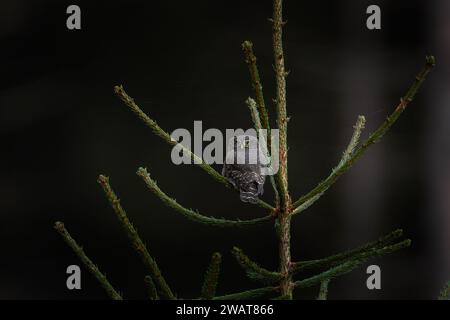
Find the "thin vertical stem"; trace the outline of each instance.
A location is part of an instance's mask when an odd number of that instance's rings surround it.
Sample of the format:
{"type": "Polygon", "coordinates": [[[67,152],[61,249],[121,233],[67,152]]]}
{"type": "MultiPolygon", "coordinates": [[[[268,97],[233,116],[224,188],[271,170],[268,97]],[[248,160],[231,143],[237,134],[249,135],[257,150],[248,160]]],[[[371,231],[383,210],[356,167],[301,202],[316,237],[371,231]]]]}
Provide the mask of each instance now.
{"type": "Polygon", "coordinates": [[[282,20],[282,0],[273,0],[273,17],[272,22],[274,58],[274,62],[276,77],[276,100],[277,122],[279,133],[279,155],[280,167],[277,176],[277,181],[279,189],[281,203],[282,207],[287,208],[290,206],[290,200],[288,192],[288,177],[287,173],[288,169],[287,162],[287,123],[288,121],[286,107],[286,76],[283,47],[282,42],[282,28],[284,24],[282,20]]]}
{"type": "Polygon", "coordinates": [[[244,41],[242,45],[245,57],[245,62],[247,63],[249,70],[257,104],[258,111],[261,119],[262,128],[267,129],[267,139],[269,154],[270,152],[271,142],[270,127],[268,113],[265,104],[263,92],[262,82],[261,82],[257,65],[257,59],[253,51],[253,46],[252,42],[248,41],[244,41]]]}
{"type": "Polygon", "coordinates": [[[286,75],[282,39],[282,28],[284,24],[282,17],[282,0],[273,0],[273,16],[272,23],[274,58],[274,62],[276,77],[276,100],[277,122],[279,133],[279,160],[280,164],[277,176],[277,184],[279,189],[280,201],[280,208],[278,220],[279,226],[279,244],[280,266],[280,272],[283,278],[280,282],[280,290],[282,295],[292,299],[292,288],[293,290],[292,278],[289,272],[291,263],[290,240],[290,228],[291,224],[290,207],[290,197],[288,192],[287,141],[287,125],[286,96],[286,75]]]}
{"type": "Polygon", "coordinates": [[[280,273],[282,276],[280,283],[280,287],[281,295],[287,296],[290,299],[292,299],[292,276],[290,272],[291,262],[291,258],[290,243],[291,237],[290,233],[291,225],[291,216],[287,213],[282,213],[279,217],[279,245],[280,267],[280,273]]]}

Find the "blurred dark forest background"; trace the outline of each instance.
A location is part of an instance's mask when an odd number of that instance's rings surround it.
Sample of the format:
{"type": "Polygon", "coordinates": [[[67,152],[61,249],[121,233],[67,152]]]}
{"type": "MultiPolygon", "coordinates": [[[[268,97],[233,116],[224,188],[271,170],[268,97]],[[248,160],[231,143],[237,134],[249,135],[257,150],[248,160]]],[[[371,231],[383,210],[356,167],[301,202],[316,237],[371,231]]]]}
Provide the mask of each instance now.
{"type": "MultiPolygon", "coordinates": [[[[110,176],[112,185],[173,289],[181,297],[197,297],[212,251],[221,251],[225,256],[219,294],[253,287],[229,252],[235,244],[267,268],[277,269],[277,242],[272,224],[240,229],[218,229],[190,222],[162,204],[134,173],[139,166],[147,167],[162,189],[185,205],[215,216],[249,218],[264,215],[262,209],[241,203],[237,195],[218,184],[197,167],[172,165],[169,147],[145,127],[113,94],[113,86],[122,83],[140,106],[168,131],[193,127],[193,120],[203,120],[204,128],[248,128],[252,123],[244,101],[252,92],[240,45],[246,39],[253,40],[268,103],[274,96],[270,18],[272,1],[43,1],[7,0],[0,3],[1,78],[0,95],[0,129],[2,140],[2,162],[0,177],[0,299],[106,299],[96,280],[83,269],[81,291],[68,291],[65,286],[67,265],[81,263],[53,229],[54,221],[61,220],[125,298],[145,298],[143,279],[145,271],[95,180],[100,172],[110,176]],[[82,9],[82,31],[66,30],[66,7],[77,3],[82,9]]],[[[288,80],[289,146],[289,178],[294,199],[315,186],[337,163],[349,139],[357,116],[362,113],[367,119],[366,135],[380,124],[404,94],[424,62],[425,54],[435,54],[438,63],[416,98],[389,133],[362,158],[324,197],[293,222],[293,256],[295,260],[319,258],[372,240],[401,226],[413,241],[412,248],[369,263],[381,265],[382,290],[369,291],[366,287],[366,266],[331,283],[330,299],[434,299],[450,275],[450,62],[450,2],[445,0],[418,1],[292,1],[285,1],[285,44],[287,68],[291,70],[288,80]],[[372,3],[382,7],[382,30],[371,31],[366,28],[366,7],[372,3]]],[[[315,298],[317,287],[298,292],[296,298],[315,298]]],[[[269,184],[264,199],[271,200],[269,184]]],[[[273,103],[269,110],[274,121],[273,103]]]]}

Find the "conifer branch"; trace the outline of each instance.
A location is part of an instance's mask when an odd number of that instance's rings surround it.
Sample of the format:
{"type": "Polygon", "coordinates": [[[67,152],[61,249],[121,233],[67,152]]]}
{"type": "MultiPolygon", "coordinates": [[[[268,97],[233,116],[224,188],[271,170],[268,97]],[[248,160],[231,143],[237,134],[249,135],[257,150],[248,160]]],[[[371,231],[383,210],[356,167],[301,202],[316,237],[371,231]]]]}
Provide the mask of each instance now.
{"type": "MultiPolygon", "coordinates": [[[[293,275],[301,271],[315,269],[332,268],[350,261],[366,261],[371,258],[381,256],[404,248],[410,245],[410,239],[391,245],[389,245],[404,234],[400,228],[374,241],[370,242],[356,248],[321,259],[298,262],[293,262],[291,266],[291,274],[293,275]]],[[[241,249],[234,247],[232,251],[239,263],[247,273],[251,279],[271,284],[281,280],[282,276],[280,273],[270,271],[261,267],[256,263],[251,260],[243,253],[241,249]]]]}
{"type": "MultiPolygon", "coordinates": [[[[410,246],[411,242],[410,238],[403,241],[392,245],[381,248],[375,248],[364,251],[351,257],[350,258],[332,262],[326,266],[332,268],[330,270],[349,263],[351,264],[354,263],[358,266],[362,263],[372,258],[379,257],[399,250],[410,246]]],[[[352,271],[355,268],[349,268],[348,272],[352,271]]],[[[320,280],[330,279],[326,277],[320,280]]],[[[342,273],[337,274],[341,275],[342,273]]]]}
{"type": "Polygon", "coordinates": [[[363,252],[347,261],[341,263],[337,265],[332,265],[330,269],[319,274],[303,280],[297,281],[293,284],[295,288],[304,288],[313,286],[318,284],[324,281],[330,280],[339,276],[343,275],[352,271],[371,258],[380,256],[397,251],[406,247],[410,246],[411,240],[407,239],[399,243],[379,249],[373,249],[367,252],[363,252]]]}
{"type": "Polygon", "coordinates": [[[259,130],[263,128],[260,117],[260,113],[258,110],[256,101],[250,97],[248,97],[246,101],[246,103],[250,110],[252,121],[254,125],[254,127],[258,134],[259,134],[259,130]]]}
{"type": "Polygon", "coordinates": [[[438,300],[450,300],[450,280],[443,289],[442,289],[438,298],[438,300]]]}
{"type": "Polygon", "coordinates": [[[144,243],[139,236],[135,228],[129,220],[125,211],[122,207],[119,200],[110,185],[109,178],[103,175],[100,175],[97,181],[102,187],[109,202],[112,208],[127,234],[134,248],[141,258],[143,263],[148,270],[160,289],[160,292],[163,298],[168,299],[175,299],[175,297],[163,276],[156,262],[149,253],[144,243]]]}
{"type": "MultiPolygon", "coordinates": [[[[268,114],[265,103],[264,98],[262,83],[260,79],[259,73],[257,65],[257,59],[253,51],[253,46],[252,42],[248,41],[244,41],[242,44],[242,48],[245,56],[245,61],[248,66],[252,84],[256,98],[257,106],[259,113],[263,129],[267,129],[268,135],[268,147],[270,148],[270,125],[269,120],[268,114]]],[[[269,154],[270,150],[269,148],[269,154]]]]}
{"type": "MultiPolygon", "coordinates": [[[[167,143],[172,146],[178,146],[182,149],[184,154],[188,155],[194,159],[194,163],[204,170],[205,172],[217,181],[223,184],[231,189],[235,189],[228,180],[224,177],[211,166],[205,162],[203,162],[201,158],[190,150],[177,142],[152,119],[135,103],[134,99],[127,94],[124,89],[122,85],[118,85],[114,87],[115,94],[144,122],[143,123],[151,129],[154,134],[161,138],[167,143]]],[[[273,211],[274,209],[272,206],[263,201],[259,199],[257,203],[260,206],[266,209],[273,211]]]]}
{"type": "Polygon", "coordinates": [[[193,221],[213,226],[225,227],[253,225],[272,220],[273,216],[272,215],[268,215],[264,217],[248,220],[229,220],[221,218],[217,218],[203,215],[191,209],[188,209],[179,204],[176,200],[171,198],[160,189],[155,181],[151,178],[149,174],[145,168],[139,168],[136,174],[143,179],[150,191],[160,198],[163,202],[165,204],[184,216],[189,219],[193,221]]]}
{"type": "Polygon", "coordinates": [[[266,284],[274,284],[282,279],[282,275],[279,273],[270,271],[260,266],[255,262],[251,260],[248,256],[245,255],[241,249],[237,247],[233,247],[232,252],[239,264],[245,271],[248,277],[253,280],[262,282],[266,284]]]}
{"type": "Polygon", "coordinates": [[[159,296],[158,295],[157,290],[153,281],[150,275],[146,275],[148,276],[145,276],[144,281],[146,287],[148,298],[151,300],[159,300],[159,296]]]}
{"type": "MultiPolygon", "coordinates": [[[[354,126],[354,130],[351,138],[349,143],[342,156],[339,163],[332,171],[331,175],[340,170],[342,166],[344,166],[349,160],[358,144],[361,133],[365,126],[365,120],[364,116],[359,115],[357,120],[354,126]]],[[[308,208],[321,197],[324,193],[331,185],[327,188],[316,194],[301,204],[293,210],[292,214],[296,214],[302,212],[308,208]]]]}
{"type": "Polygon", "coordinates": [[[358,145],[361,134],[365,126],[366,121],[364,116],[360,115],[359,115],[357,119],[356,123],[353,128],[354,128],[353,134],[347,147],[343,154],[341,159],[337,167],[337,169],[344,165],[350,158],[352,154],[353,154],[355,149],[358,145]]]}
{"type": "Polygon", "coordinates": [[[293,283],[293,287],[297,289],[311,287],[319,284],[324,281],[328,281],[339,276],[346,274],[352,271],[361,265],[364,262],[360,260],[350,260],[321,273],[303,280],[300,280],[293,283]]]}
{"type": "Polygon", "coordinates": [[[373,250],[382,249],[386,247],[397,239],[403,235],[403,230],[398,229],[382,237],[375,241],[369,242],[356,248],[339,253],[325,258],[313,260],[297,262],[293,262],[291,266],[291,273],[297,273],[301,271],[314,269],[321,268],[328,268],[342,263],[343,261],[351,259],[355,259],[363,255],[368,252],[374,253],[373,250]]]}
{"type": "Polygon", "coordinates": [[[201,292],[201,299],[211,299],[215,296],[220,272],[221,262],[222,258],[220,252],[215,252],[212,256],[210,263],[205,275],[204,281],[201,292]]]}
{"type": "Polygon", "coordinates": [[[100,284],[106,292],[109,297],[114,300],[122,300],[122,296],[115,290],[109,282],[106,277],[98,268],[87,256],[84,251],[71,236],[67,230],[62,222],[56,222],[54,226],[57,232],[61,235],[63,239],[72,249],[92,275],[100,282],[100,284]]]}
{"type": "MultiPolygon", "coordinates": [[[[399,243],[379,249],[374,249],[370,252],[364,252],[359,256],[344,262],[321,273],[303,280],[296,281],[291,284],[291,293],[292,289],[305,288],[317,285],[337,277],[351,272],[373,256],[379,256],[399,250],[410,245],[411,241],[408,239],[399,243]]],[[[276,292],[280,292],[280,287],[276,286],[269,286],[261,288],[215,297],[214,300],[234,300],[257,299],[276,292]]],[[[278,297],[276,298],[291,299],[292,297],[292,293],[278,297]]]]}
{"type": "Polygon", "coordinates": [[[318,300],[327,300],[328,294],[328,290],[330,279],[329,279],[322,281],[320,287],[319,293],[317,299],[318,300]]]}
{"type": "MultiPolygon", "coordinates": [[[[415,80],[407,92],[405,96],[400,99],[400,102],[395,109],[380,126],[380,127],[371,134],[358,149],[353,152],[350,157],[334,170],[332,172],[328,177],[321,182],[316,187],[306,194],[300,197],[293,205],[293,207],[297,208],[311,199],[324,192],[344,173],[364,154],[369,147],[379,141],[395,122],[413,99],[426,78],[427,75],[435,65],[435,58],[432,56],[427,56],[425,65],[415,78],[415,80]]],[[[295,209],[294,211],[299,212],[299,210],[295,209]]]]}

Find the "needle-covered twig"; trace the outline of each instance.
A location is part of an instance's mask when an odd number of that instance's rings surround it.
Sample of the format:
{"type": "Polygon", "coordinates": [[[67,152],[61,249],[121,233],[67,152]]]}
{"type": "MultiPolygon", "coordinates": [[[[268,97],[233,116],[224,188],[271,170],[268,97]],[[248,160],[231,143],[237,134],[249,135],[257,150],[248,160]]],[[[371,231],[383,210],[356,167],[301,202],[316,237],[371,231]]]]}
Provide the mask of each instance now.
{"type": "Polygon", "coordinates": [[[165,204],[184,216],[189,219],[193,221],[213,226],[225,227],[236,226],[240,226],[253,225],[272,220],[273,216],[272,215],[268,215],[264,217],[248,220],[229,220],[221,218],[217,218],[203,215],[191,209],[186,208],[181,205],[174,199],[170,197],[161,190],[158,186],[156,182],[151,178],[149,174],[145,168],[139,168],[136,174],[143,179],[150,191],[160,198],[163,202],[165,204]]]}
{"type": "Polygon", "coordinates": [[[350,157],[337,168],[325,179],[321,182],[316,187],[306,194],[302,196],[298,200],[294,202],[293,207],[298,209],[293,210],[299,213],[298,207],[302,205],[326,191],[331,185],[335,183],[337,179],[351,167],[366,151],[369,147],[379,141],[395,122],[408,105],[414,98],[419,89],[426,78],[427,75],[435,65],[435,58],[432,56],[427,56],[425,64],[421,71],[417,75],[413,83],[407,92],[405,96],[400,99],[400,102],[395,109],[386,119],[377,130],[374,131],[362,144],[359,148],[352,153],[350,157]]]}
{"type": "MultiPolygon", "coordinates": [[[[332,279],[350,272],[371,258],[377,256],[381,256],[404,248],[410,245],[411,241],[408,239],[399,243],[382,248],[378,248],[367,251],[353,257],[346,261],[341,261],[337,264],[333,264],[329,265],[329,269],[306,279],[296,281],[292,283],[292,289],[297,288],[305,288],[321,284],[325,281],[329,281],[332,279]]],[[[275,292],[279,292],[282,288],[274,286],[270,287],[271,286],[262,288],[220,296],[213,299],[227,300],[259,298],[275,292]]],[[[281,295],[285,298],[290,299],[291,295],[281,295]]]]}
{"type": "Polygon", "coordinates": [[[157,284],[159,288],[161,296],[166,299],[175,299],[175,297],[163,276],[156,262],[149,253],[144,243],[141,239],[135,228],[129,220],[125,211],[122,207],[119,200],[110,185],[109,178],[103,175],[100,175],[97,180],[103,189],[110,204],[132,243],[133,247],[141,258],[143,263],[149,271],[152,277],[157,284]]]}
{"type": "Polygon", "coordinates": [[[259,73],[257,65],[257,59],[253,51],[253,44],[249,41],[244,41],[242,45],[243,50],[246,62],[248,66],[252,84],[254,90],[257,106],[261,120],[262,128],[267,129],[268,134],[268,138],[269,154],[270,152],[270,126],[268,114],[265,103],[264,98],[262,83],[260,79],[259,73]]]}
{"type": "Polygon", "coordinates": [[[114,300],[122,300],[122,296],[115,290],[109,282],[106,277],[98,268],[87,256],[84,251],[82,247],[78,245],[76,241],[72,238],[70,234],[66,229],[62,222],[56,222],[54,227],[64,240],[72,249],[92,275],[100,282],[100,284],[104,289],[109,297],[114,300]]]}
{"type": "Polygon", "coordinates": [[[399,243],[392,245],[379,249],[373,249],[367,252],[364,252],[357,256],[338,265],[332,267],[326,271],[319,274],[303,280],[297,281],[293,284],[295,288],[304,288],[313,286],[323,282],[324,281],[328,281],[332,279],[350,272],[371,258],[377,256],[381,256],[401,249],[410,246],[411,241],[408,239],[399,243]]]}
{"type": "MultiPolygon", "coordinates": [[[[383,248],[376,248],[365,251],[358,254],[350,258],[343,261],[338,261],[328,264],[328,267],[334,268],[339,265],[343,265],[347,263],[355,262],[364,262],[370,259],[375,257],[379,257],[399,250],[410,246],[411,242],[410,238],[403,241],[392,245],[387,246],[383,248]]],[[[348,270],[350,271],[354,269],[348,270]]],[[[341,275],[340,273],[337,275],[341,275]]]]}
{"type": "Polygon", "coordinates": [[[339,276],[346,274],[358,267],[363,263],[374,256],[379,256],[399,250],[406,247],[410,245],[411,241],[408,239],[402,242],[380,249],[373,249],[372,252],[366,252],[359,256],[355,257],[355,258],[333,267],[319,274],[303,280],[296,281],[294,284],[294,288],[304,288],[314,286],[324,281],[328,281],[339,276]]]}
{"type": "Polygon", "coordinates": [[[260,266],[255,262],[250,259],[239,247],[233,247],[232,252],[241,267],[245,270],[247,275],[250,279],[262,282],[266,284],[273,284],[281,280],[282,278],[281,274],[277,272],[273,272],[266,269],[260,266]]]}
{"type": "Polygon", "coordinates": [[[285,70],[285,61],[282,38],[283,33],[282,29],[284,24],[282,12],[282,0],[273,0],[273,13],[272,26],[274,59],[274,63],[276,82],[276,102],[277,124],[279,131],[279,170],[276,179],[279,189],[281,205],[286,208],[290,205],[290,200],[288,190],[288,168],[287,153],[288,149],[287,140],[287,123],[288,121],[286,103],[286,79],[287,73],[285,70]]]}
{"type": "Polygon", "coordinates": [[[263,129],[260,116],[260,112],[258,110],[256,101],[250,97],[248,99],[247,97],[246,103],[250,110],[252,121],[254,125],[255,130],[259,133],[259,129],[263,129]]]}
{"type": "Polygon", "coordinates": [[[330,281],[330,279],[328,279],[323,281],[322,280],[320,287],[319,293],[317,299],[318,300],[327,300],[328,294],[328,289],[330,281]]]}
{"type": "MultiPolygon", "coordinates": [[[[332,171],[332,175],[337,171],[341,170],[341,167],[345,165],[350,158],[358,144],[361,133],[364,128],[365,124],[365,120],[364,116],[358,116],[351,139],[348,145],[343,154],[339,163],[332,171]]],[[[305,210],[309,207],[323,195],[323,193],[329,188],[326,188],[298,206],[298,207],[293,210],[292,214],[296,214],[301,212],[305,210]]]]}
{"type": "MultiPolygon", "coordinates": [[[[403,232],[400,228],[374,241],[369,242],[356,248],[339,253],[325,258],[298,262],[292,262],[290,272],[293,275],[306,270],[330,268],[351,260],[355,260],[368,259],[390,253],[410,245],[410,240],[405,240],[401,242],[391,245],[394,241],[402,236],[403,232]]],[[[260,266],[249,258],[240,248],[234,247],[232,252],[249,277],[254,280],[260,281],[267,284],[272,284],[282,279],[282,274],[268,270],[260,266]]]]}
{"type": "Polygon", "coordinates": [[[443,289],[442,289],[438,298],[438,300],[450,300],[450,280],[443,289]]]}
{"type": "Polygon", "coordinates": [[[209,266],[206,272],[201,292],[201,299],[211,299],[215,296],[220,272],[221,262],[222,258],[220,252],[215,252],[212,256],[209,266]]]}
{"type": "Polygon", "coordinates": [[[324,281],[330,280],[337,277],[348,273],[352,271],[361,265],[364,262],[360,260],[351,260],[332,268],[317,275],[310,277],[306,279],[294,282],[293,286],[296,288],[305,288],[315,286],[319,284],[324,281]]]}
{"type": "Polygon", "coordinates": [[[375,253],[373,250],[385,248],[403,235],[403,231],[400,229],[398,229],[382,237],[375,241],[369,242],[356,248],[349,250],[324,258],[320,259],[297,262],[293,262],[291,266],[291,272],[296,273],[301,271],[314,269],[321,268],[327,268],[338,265],[347,260],[357,258],[358,256],[367,252],[375,253]]]}
{"type": "Polygon", "coordinates": [[[146,287],[148,298],[151,300],[159,300],[159,296],[158,295],[157,290],[151,276],[147,275],[144,279],[144,283],[146,287]]]}

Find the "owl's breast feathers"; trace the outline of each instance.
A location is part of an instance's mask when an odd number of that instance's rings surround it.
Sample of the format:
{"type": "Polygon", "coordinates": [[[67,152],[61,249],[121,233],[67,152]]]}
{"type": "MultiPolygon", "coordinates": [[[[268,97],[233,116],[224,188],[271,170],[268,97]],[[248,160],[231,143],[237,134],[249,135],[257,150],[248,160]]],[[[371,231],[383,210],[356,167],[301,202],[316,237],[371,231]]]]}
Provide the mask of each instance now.
{"type": "Polygon", "coordinates": [[[249,165],[229,164],[224,166],[222,172],[223,176],[225,176],[232,185],[240,191],[240,197],[241,201],[245,202],[256,203],[258,200],[258,196],[263,194],[263,188],[265,180],[265,175],[261,174],[259,165],[249,165]]]}

